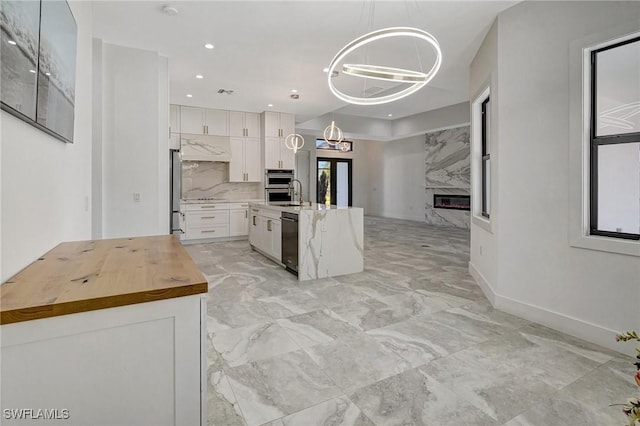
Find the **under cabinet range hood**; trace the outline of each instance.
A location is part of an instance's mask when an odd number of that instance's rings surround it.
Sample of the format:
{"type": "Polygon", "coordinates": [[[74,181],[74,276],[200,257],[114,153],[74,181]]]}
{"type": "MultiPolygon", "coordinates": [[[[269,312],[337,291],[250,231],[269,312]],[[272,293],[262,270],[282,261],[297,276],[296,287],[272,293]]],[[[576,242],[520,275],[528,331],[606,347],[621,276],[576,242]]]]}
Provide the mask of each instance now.
{"type": "Polygon", "coordinates": [[[231,158],[231,150],[229,137],[207,135],[189,134],[181,133],[181,156],[183,161],[207,161],[230,162],[231,158]]]}

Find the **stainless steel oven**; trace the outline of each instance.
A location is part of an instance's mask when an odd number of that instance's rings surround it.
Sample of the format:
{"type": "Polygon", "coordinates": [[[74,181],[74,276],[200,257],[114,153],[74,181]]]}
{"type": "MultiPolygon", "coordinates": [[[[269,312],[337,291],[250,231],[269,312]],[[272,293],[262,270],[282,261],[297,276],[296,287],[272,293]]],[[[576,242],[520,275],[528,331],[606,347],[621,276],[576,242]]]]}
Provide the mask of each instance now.
{"type": "Polygon", "coordinates": [[[294,178],[294,171],[286,169],[265,169],[265,189],[284,188],[289,188],[294,178]]]}
{"type": "Polygon", "coordinates": [[[288,188],[265,188],[265,199],[267,203],[291,203],[293,200],[293,192],[288,188]]]}

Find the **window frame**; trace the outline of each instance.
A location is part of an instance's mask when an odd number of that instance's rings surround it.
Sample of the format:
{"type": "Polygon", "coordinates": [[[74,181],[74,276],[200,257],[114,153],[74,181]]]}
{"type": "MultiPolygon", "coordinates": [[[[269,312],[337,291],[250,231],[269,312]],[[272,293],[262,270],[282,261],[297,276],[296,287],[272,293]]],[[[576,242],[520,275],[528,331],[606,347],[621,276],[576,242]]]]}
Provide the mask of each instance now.
{"type": "Polygon", "coordinates": [[[637,234],[629,233],[599,230],[598,226],[598,147],[605,145],[609,145],[631,143],[640,143],[640,132],[617,134],[598,136],[597,132],[597,54],[609,50],[625,45],[637,42],[640,42],[640,35],[621,41],[616,42],[600,47],[592,49],[589,53],[590,57],[589,68],[590,81],[589,108],[590,113],[589,120],[589,151],[590,155],[589,166],[589,235],[627,240],[640,240],[640,233],[637,234]]]}
{"type": "Polygon", "coordinates": [[[480,176],[481,196],[480,214],[487,219],[490,219],[490,211],[486,208],[490,202],[491,192],[487,182],[487,163],[490,162],[490,140],[487,139],[488,121],[488,116],[490,120],[489,110],[487,109],[487,105],[491,106],[490,101],[491,97],[488,95],[481,103],[480,115],[481,119],[481,139],[480,143],[481,147],[481,172],[480,176]]]}

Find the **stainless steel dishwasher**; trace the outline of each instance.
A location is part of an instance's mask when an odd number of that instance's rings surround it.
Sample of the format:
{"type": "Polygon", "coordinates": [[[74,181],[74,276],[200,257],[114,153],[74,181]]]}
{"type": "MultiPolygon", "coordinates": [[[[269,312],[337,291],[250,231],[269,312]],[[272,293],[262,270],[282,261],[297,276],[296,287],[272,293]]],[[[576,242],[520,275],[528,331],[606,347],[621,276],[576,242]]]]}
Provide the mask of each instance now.
{"type": "Polygon", "coordinates": [[[286,212],[282,212],[281,218],[282,228],[282,261],[287,270],[297,275],[298,273],[298,214],[286,212]]]}

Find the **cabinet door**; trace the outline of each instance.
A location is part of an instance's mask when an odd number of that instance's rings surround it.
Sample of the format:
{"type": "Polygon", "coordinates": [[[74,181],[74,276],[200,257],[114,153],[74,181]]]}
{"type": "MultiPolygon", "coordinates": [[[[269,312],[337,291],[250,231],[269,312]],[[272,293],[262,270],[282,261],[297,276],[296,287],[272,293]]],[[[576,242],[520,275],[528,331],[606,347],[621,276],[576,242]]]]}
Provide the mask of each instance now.
{"type": "Polygon", "coordinates": [[[295,155],[292,149],[287,148],[285,143],[285,139],[281,139],[280,148],[281,165],[283,169],[289,169],[293,170],[295,167],[295,155]]]}
{"type": "Polygon", "coordinates": [[[270,242],[270,254],[279,261],[282,262],[281,247],[281,220],[271,220],[270,242]]]}
{"type": "Polygon", "coordinates": [[[244,113],[244,127],[246,131],[245,137],[260,138],[260,115],[256,113],[250,113],[246,112],[248,113],[244,113]]]}
{"type": "Polygon", "coordinates": [[[266,137],[265,140],[265,169],[277,169],[281,168],[280,157],[280,151],[281,139],[276,137],[266,137]]]}
{"type": "Polygon", "coordinates": [[[244,153],[244,138],[232,137],[229,139],[231,151],[231,159],[229,165],[229,182],[243,182],[247,180],[245,180],[244,153]]]}
{"type": "Polygon", "coordinates": [[[264,137],[280,137],[280,125],[279,118],[280,114],[275,112],[264,111],[264,137]]]}
{"type": "Polygon", "coordinates": [[[289,135],[295,133],[295,115],[291,114],[280,113],[280,127],[282,130],[282,137],[285,138],[289,135]]]}
{"type": "Polygon", "coordinates": [[[261,249],[261,237],[262,231],[261,216],[257,215],[259,214],[251,209],[249,211],[249,240],[250,244],[257,248],[261,249]]]}
{"type": "Polygon", "coordinates": [[[229,115],[227,110],[207,109],[205,111],[205,123],[207,131],[207,134],[211,135],[224,136],[229,136],[229,115]]]}
{"type": "Polygon", "coordinates": [[[246,137],[245,133],[244,128],[245,130],[244,118],[245,114],[243,112],[233,111],[229,111],[229,136],[234,137],[246,137]]]}
{"type": "Polygon", "coordinates": [[[229,223],[229,236],[244,236],[248,235],[248,209],[236,209],[230,210],[229,223]]]}
{"type": "Polygon", "coordinates": [[[204,111],[202,108],[188,107],[182,106],[180,109],[180,121],[181,133],[193,134],[197,134],[201,135],[205,134],[204,119],[204,111]]]}
{"type": "Polygon", "coordinates": [[[244,164],[245,168],[244,170],[247,175],[247,182],[261,182],[260,151],[260,140],[257,138],[246,138],[244,141],[244,164]]]}
{"type": "Polygon", "coordinates": [[[181,132],[180,125],[180,106],[171,104],[169,111],[169,125],[170,129],[169,130],[170,134],[179,133],[181,132]]]}

